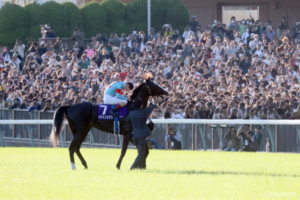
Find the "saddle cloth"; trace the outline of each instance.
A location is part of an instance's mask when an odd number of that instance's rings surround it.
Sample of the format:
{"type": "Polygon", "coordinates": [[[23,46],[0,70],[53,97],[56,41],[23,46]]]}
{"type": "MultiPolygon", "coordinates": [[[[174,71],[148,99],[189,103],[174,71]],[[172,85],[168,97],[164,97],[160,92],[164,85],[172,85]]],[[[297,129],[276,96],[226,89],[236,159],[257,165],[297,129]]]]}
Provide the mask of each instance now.
{"type": "MultiPolygon", "coordinates": [[[[115,105],[101,104],[99,104],[98,107],[98,119],[101,120],[114,120],[113,114],[112,116],[111,114],[110,116],[109,111],[113,108],[111,107],[115,105]]],[[[123,119],[127,116],[128,110],[127,106],[125,106],[117,110],[119,116],[118,119],[123,119]]]]}

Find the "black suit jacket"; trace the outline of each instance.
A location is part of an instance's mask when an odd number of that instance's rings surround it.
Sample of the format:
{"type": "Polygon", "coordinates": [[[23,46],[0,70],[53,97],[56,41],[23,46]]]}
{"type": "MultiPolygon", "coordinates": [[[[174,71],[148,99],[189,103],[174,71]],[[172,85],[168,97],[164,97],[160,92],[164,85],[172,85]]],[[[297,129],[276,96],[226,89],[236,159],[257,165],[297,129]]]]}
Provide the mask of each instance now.
{"type": "Polygon", "coordinates": [[[133,111],[128,115],[126,119],[127,123],[131,123],[132,127],[132,131],[133,137],[143,137],[148,136],[152,134],[146,123],[148,117],[156,106],[155,105],[151,105],[150,107],[146,109],[142,109],[140,108],[133,111]]]}
{"type": "Polygon", "coordinates": [[[146,36],[142,39],[140,35],[137,37],[137,38],[139,45],[140,43],[141,45],[142,41],[144,46],[147,42],[148,40],[148,37],[146,36]]]}
{"type": "MultiPolygon", "coordinates": [[[[250,140],[252,139],[248,139],[250,138],[246,137],[244,133],[240,135],[244,136],[243,137],[243,145],[244,145],[246,140],[248,140],[248,145],[253,142],[250,140]]],[[[248,134],[252,136],[252,138],[254,134],[255,133],[249,130],[248,134]]]]}

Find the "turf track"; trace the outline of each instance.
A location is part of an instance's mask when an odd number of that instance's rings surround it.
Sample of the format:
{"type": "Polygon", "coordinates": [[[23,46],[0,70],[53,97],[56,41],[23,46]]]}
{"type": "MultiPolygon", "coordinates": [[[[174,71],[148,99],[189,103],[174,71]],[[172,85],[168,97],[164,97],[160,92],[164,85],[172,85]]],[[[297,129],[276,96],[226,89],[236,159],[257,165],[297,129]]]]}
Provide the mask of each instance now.
{"type": "Polygon", "coordinates": [[[89,166],[89,170],[85,170],[76,156],[76,171],[72,171],[70,167],[68,149],[32,148],[0,148],[0,199],[83,199],[87,200],[94,199],[124,199],[137,200],[149,199],[153,200],[168,199],[267,199],[300,199],[300,154],[264,153],[198,152],[186,151],[150,151],[150,155],[147,161],[147,170],[129,171],[137,152],[129,149],[120,170],[115,169],[115,165],[120,153],[120,149],[82,149],[81,151],[89,166]],[[292,192],[290,197],[283,198],[281,192],[292,192]]]}

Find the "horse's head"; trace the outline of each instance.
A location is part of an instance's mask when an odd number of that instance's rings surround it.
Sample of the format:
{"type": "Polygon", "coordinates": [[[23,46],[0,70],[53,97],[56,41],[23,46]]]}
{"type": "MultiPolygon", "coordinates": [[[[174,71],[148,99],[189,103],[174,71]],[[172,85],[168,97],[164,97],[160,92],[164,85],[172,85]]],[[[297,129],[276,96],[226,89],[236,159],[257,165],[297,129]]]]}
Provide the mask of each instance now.
{"type": "Polygon", "coordinates": [[[149,79],[151,78],[149,77],[147,78],[146,79],[146,86],[148,90],[149,96],[168,96],[169,92],[164,89],[149,79]]]}
{"type": "Polygon", "coordinates": [[[132,100],[139,99],[143,101],[143,108],[146,108],[148,100],[150,96],[156,97],[163,96],[168,96],[168,92],[158,85],[150,80],[150,77],[146,77],[148,78],[145,78],[145,82],[140,84],[133,92],[131,96],[131,98],[132,100]]]}

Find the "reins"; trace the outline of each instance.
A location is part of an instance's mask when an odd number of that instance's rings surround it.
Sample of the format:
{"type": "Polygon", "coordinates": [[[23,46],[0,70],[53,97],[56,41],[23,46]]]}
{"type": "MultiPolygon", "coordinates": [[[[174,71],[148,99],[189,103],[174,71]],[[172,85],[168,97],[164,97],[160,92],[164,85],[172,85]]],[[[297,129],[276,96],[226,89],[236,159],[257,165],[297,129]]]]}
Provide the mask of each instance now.
{"type": "MultiPolygon", "coordinates": [[[[156,110],[160,112],[161,112],[160,106],[164,103],[167,102],[168,98],[168,97],[164,98],[158,103],[156,110]]],[[[158,96],[156,94],[156,97],[152,96],[151,90],[148,84],[147,83],[146,81],[145,83],[148,90],[149,96],[149,98],[152,98],[153,100],[157,100],[158,96]]]]}

